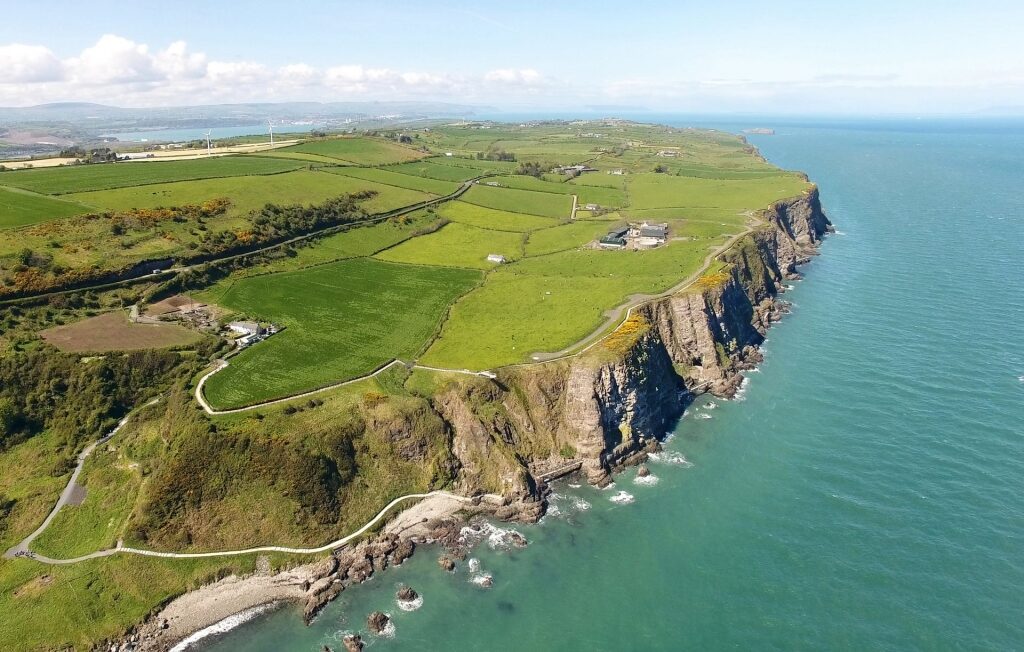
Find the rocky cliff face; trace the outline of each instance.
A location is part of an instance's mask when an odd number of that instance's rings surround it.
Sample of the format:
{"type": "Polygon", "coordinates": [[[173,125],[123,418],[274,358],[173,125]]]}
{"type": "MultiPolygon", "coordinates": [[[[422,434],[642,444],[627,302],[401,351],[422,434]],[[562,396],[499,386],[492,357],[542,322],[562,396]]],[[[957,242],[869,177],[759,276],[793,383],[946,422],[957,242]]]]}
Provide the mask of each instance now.
{"type": "Polygon", "coordinates": [[[742,380],[740,372],[760,361],[758,349],[770,324],[779,318],[786,306],[777,301],[785,280],[798,277],[797,267],[809,258],[831,226],[820,205],[816,188],[800,197],[779,202],[763,212],[763,224],[720,257],[721,268],[708,274],[691,289],[637,307],[615,333],[581,355],[565,360],[502,370],[495,382],[477,379],[450,386],[432,402],[451,430],[453,452],[460,462],[459,485],[464,492],[491,491],[532,502],[543,480],[578,462],[592,483],[606,483],[615,467],[640,460],[657,445],[695,395],[705,392],[731,397],[742,380]]]}

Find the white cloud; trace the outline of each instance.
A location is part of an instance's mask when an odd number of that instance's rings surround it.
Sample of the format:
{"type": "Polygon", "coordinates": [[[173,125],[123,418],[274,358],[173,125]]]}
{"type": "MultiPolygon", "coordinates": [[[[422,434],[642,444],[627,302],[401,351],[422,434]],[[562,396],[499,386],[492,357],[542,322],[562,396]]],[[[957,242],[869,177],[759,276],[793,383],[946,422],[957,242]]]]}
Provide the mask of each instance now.
{"type": "Polygon", "coordinates": [[[530,86],[536,86],[542,84],[544,80],[543,76],[537,71],[533,69],[518,69],[506,68],[502,69],[491,70],[484,75],[484,81],[492,83],[496,83],[509,85],[530,86]]]}
{"type": "Polygon", "coordinates": [[[117,36],[108,34],[101,37],[95,45],[86,49],[78,56],[64,61],[68,79],[75,83],[90,85],[129,83],[156,81],[164,75],[155,66],[155,58],[148,52],[148,46],[117,36]]]}
{"type": "Polygon", "coordinates": [[[42,46],[14,44],[0,46],[0,84],[9,83],[33,83],[59,80],[63,75],[61,63],[54,53],[47,48],[42,46]]]}
{"type": "Polygon", "coordinates": [[[277,67],[249,60],[222,61],[209,59],[205,54],[190,50],[185,41],[177,40],[160,49],[109,33],[76,55],[62,59],[44,46],[15,44],[0,46],[0,105],[25,105],[56,101],[96,101],[138,106],[169,104],[198,104],[216,101],[252,101],[368,99],[457,99],[467,101],[536,92],[547,84],[545,77],[535,69],[503,68],[476,75],[443,71],[404,70],[354,63],[318,68],[305,63],[293,63],[277,67]]]}

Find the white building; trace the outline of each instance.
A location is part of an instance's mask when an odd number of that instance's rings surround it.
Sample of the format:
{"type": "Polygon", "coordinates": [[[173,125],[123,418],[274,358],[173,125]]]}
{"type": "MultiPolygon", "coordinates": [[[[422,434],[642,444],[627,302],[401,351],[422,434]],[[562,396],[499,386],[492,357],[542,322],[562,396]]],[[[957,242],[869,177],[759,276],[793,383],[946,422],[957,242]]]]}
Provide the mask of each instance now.
{"type": "Polygon", "coordinates": [[[233,332],[244,336],[253,335],[258,335],[262,333],[263,329],[257,322],[247,321],[237,321],[235,322],[231,322],[226,326],[233,332]]]}
{"type": "Polygon", "coordinates": [[[498,254],[491,254],[487,256],[487,261],[498,264],[502,264],[506,262],[506,258],[502,255],[498,254]]]}

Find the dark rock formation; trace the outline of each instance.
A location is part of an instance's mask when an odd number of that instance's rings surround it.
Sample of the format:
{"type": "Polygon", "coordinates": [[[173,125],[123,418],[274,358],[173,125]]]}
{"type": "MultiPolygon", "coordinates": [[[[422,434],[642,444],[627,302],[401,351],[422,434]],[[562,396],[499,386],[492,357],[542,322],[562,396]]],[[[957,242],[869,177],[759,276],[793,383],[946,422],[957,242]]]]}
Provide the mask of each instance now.
{"type": "Polygon", "coordinates": [[[642,464],[638,467],[637,474],[638,477],[646,477],[650,475],[650,470],[646,465],[642,464]]]}
{"type": "Polygon", "coordinates": [[[409,586],[403,585],[396,593],[396,597],[399,601],[406,602],[410,602],[415,600],[419,597],[417,592],[409,586]]]}
{"type": "Polygon", "coordinates": [[[343,644],[345,648],[346,652],[360,652],[363,650],[364,644],[360,635],[356,634],[345,635],[343,639],[343,644]]]}
{"type": "Polygon", "coordinates": [[[373,611],[367,618],[367,625],[370,631],[376,634],[381,634],[386,628],[390,620],[388,615],[380,611],[373,611]]]}
{"type": "Polygon", "coordinates": [[[439,556],[438,562],[439,566],[444,570],[448,572],[454,572],[456,565],[454,560],[450,557],[446,555],[439,556]]]}

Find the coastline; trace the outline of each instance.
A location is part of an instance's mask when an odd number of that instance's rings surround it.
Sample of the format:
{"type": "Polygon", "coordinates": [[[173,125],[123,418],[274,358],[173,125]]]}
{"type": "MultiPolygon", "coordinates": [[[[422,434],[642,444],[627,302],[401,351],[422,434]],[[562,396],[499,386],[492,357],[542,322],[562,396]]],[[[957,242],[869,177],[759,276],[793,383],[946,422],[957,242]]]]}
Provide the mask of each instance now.
{"type": "MultiPolygon", "coordinates": [[[[741,386],[743,374],[760,360],[759,346],[767,329],[788,310],[778,297],[785,289],[784,281],[800,277],[797,268],[814,256],[824,235],[834,230],[820,206],[816,187],[800,197],[779,201],[761,213],[765,224],[716,258],[733,269],[728,278],[699,292],[687,292],[654,300],[639,311],[650,327],[630,343],[620,359],[598,365],[584,364],[569,369],[562,385],[568,406],[556,421],[568,421],[580,431],[580,471],[592,485],[606,485],[617,470],[646,461],[648,453],[658,450],[667,427],[697,395],[708,393],[731,398],[741,386]],[[615,428],[627,423],[629,435],[617,441],[607,437],[609,414],[616,414],[615,428]],[[680,372],[680,360],[701,361],[680,372]],[[729,351],[723,351],[723,342],[731,342],[729,351]]],[[[230,576],[172,600],[121,641],[139,650],[166,650],[190,636],[244,612],[278,602],[302,603],[307,622],[342,591],[409,557],[418,545],[456,546],[460,528],[478,516],[532,523],[544,514],[548,480],[542,473],[555,467],[550,459],[531,460],[529,478],[508,484],[504,501],[474,501],[473,505],[446,496],[432,496],[396,514],[376,537],[341,547],[325,559],[274,573],[268,570],[245,577],[230,576]]],[[[457,395],[440,396],[435,407],[456,432],[454,445],[460,446],[458,433],[470,416],[457,395]]],[[[455,490],[470,494],[479,492],[470,480],[455,490]]],[[[508,380],[524,381],[521,372],[508,380]]]]}

